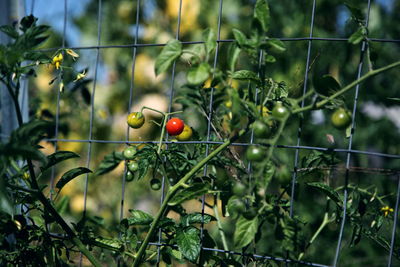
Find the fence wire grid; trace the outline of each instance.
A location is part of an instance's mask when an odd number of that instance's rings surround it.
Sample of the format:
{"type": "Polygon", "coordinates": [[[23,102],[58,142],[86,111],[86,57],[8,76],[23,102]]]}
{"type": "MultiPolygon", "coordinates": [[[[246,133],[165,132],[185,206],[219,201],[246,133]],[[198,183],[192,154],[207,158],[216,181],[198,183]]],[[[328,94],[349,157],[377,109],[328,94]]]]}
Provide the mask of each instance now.
{"type": "MultiPolygon", "coordinates": [[[[140,17],[147,14],[140,14],[145,0],[132,0],[136,6],[136,12],[130,15],[136,20],[132,27],[134,40],[128,44],[102,44],[103,16],[103,0],[98,0],[97,19],[90,27],[97,28],[97,39],[95,45],[67,46],[67,31],[70,26],[68,22],[69,13],[77,3],[70,0],[59,1],[59,5],[63,5],[62,48],[69,48],[80,51],[90,50],[93,54],[94,64],[90,66],[93,70],[93,80],[91,91],[89,122],[87,138],[66,139],[60,137],[60,104],[62,97],[60,92],[57,93],[57,100],[55,138],[46,140],[55,143],[55,151],[57,151],[59,142],[83,143],[87,145],[86,168],[93,168],[93,145],[116,144],[114,145],[155,143],[158,141],[130,141],[130,128],[126,129],[125,140],[102,140],[94,137],[93,131],[94,125],[96,91],[100,72],[102,51],[114,49],[130,49],[132,62],[131,71],[131,81],[129,86],[128,113],[135,104],[136,96],[141,93],[135,82],[138,77],[135,77],[136,61],[139,49],[150,47],[162,47],[166,43],[139,43],[139,36],[143,30],[140,26],[140,17]]],[[[309,266],[339,266],[341,254],[343,250],[343,238],[347,221],[348,187],[350,172],[357,171],[357,167],[351,165],[353,155],[363,155],[396,160],[400,159],[400,155],[353,148],[353,137],[356,131],[356,115],[359,110],[359,93],[363,85],[357,85],[353,92],[352,123],[352,129],[349,139],[347,148],[332,148],[302,144],[303,121],[299,121],[298,134],[295,139],[296,145],[278,144],[275,148],[291,150],[294,152],[292,177],[290,197],[290,217],[296,216],[296,180],[301,169],[300,162],[300,154],[302,150],[332,151],[344,154],[346,159],[342,172],[344,179],[344,185],[343,212],[337,239],[330,247],[335,247],[334,257],[330,263],[321,263],[306,261],[299,261],[283,257],[245,253],[238,251],[228,251],[217,248],[202,247],[202,251],[212,251],[240,255],[251,260],[280,262],[286,264],[295,264],[309,266]]],[[[346,43],[349,39],[337,37],[315,37],[314,32],[318,0],[303,1],[310,6],[308,17],[309,32],[308,36],[292,37],[272,36],[286,43],[293,42],[306,42],[306,55],[304,59],[304,83],[301,94],[305,95],[309,87],[309,70],[313,60],[312,55],[313,47],[316,42],[346,43]]],[[[390,245],[390,251],[387,256],[387,266],[394,266],[393,259],[396,231],[398,220],[398,212],[400,197],[400,180],[399,173],[394,170],[379,170],[371,168],[359,170],[382,173],[386,171],[390,177],[396,177],[397,186],[394,217],[390,245]]],[[[232,43],[233,39],[221,39],[221,27],[223,23],[223,7],[231,1],[223,0],[218,0],[218,15],[215,19],[214,26],[217,30],[217,47],[212,66],[217,66],[222,43],[232,43]]],[[[212,90],[207,117],[207,137],[205,141],[172,142],[176,144],[206,144],[205,157],[210,151],[210,146],[223,143],[211,139],[213,131],[211,121],[213,114],[213,97],[214,87],[212,90]]],[[[169,90],[166,94],[168,98],[168,111],[172,111],[176,85],[176,61],[170,72],[169,90]]],[[[366,48],[368,43],[363,41],[359,49],[359,62],[357,68],[354,72],[354,79],[360,78],[364,70],[366,48]]],[[[125,196],[129,193],[129,189],[126,185],[124,173],[121,190],[119,213],[120,220],[124,217],[125,203],[125,196]]],[[[174,0],[179,2],[175,38],[181,41],[182,5],[185,0],[174,0]]],[[[36,15],[39,3],[44,1],[27,0],[25,4],[27,14],[36,15]]],[[[89,182],[89,175],[86,175],[83,189],[84,215],[87,210],[88,189],[92,186],[89,182]]],[[[387,43],[400,44],[400,39],[370,38],[368,42],[377,43],[387,43]]],[[[160,247],[165,246],[162,242],[160,231],[158,242],[150,244],[158,247],[157,265],[161,260],[160,253],[160,247]]],[[[367,0],[366,23],[367,28],[370,20],[372,0],[367,0]]],[[[231,145],[245,147],[255,142],[252,135],[248,143],[235,143],[231,145]]],[[[165,196],[165,182],[163,178],[160,202],[162,203],[165,196]]],[[[207,203],[204,195],[201,203],[201,212],[204,214],[207,203]]],[[[202,43],[201,41],[191,41],[183,40],[183,46],[202,43]]],[[[53,189],[55,181],[55,170],[53,167],[50,184],[53,189]]],[[[201,237],[203,238],[204,224],[201,228],[201,237]]],[[[300,107],[304,107],[306,101],[302,100],[300,107]]],[[[259,64],[261,65],[262,54],[259,54],[259,64]]],[[[247,167],[250,172],[252,167],[250,162],[247,167]]],[[[56,50],[61,47],[55,47],[48,50],[56,50]]],[[[167,147],[172,141],[165,141],[167,147]]],[[[207,173],[207,166],[204,171],[205,176],[207,173]]],[[[248,0],[253,4],[255,1],[248,0]]],[[[82,257],[80,263],[82,266],[82,257]]]]}

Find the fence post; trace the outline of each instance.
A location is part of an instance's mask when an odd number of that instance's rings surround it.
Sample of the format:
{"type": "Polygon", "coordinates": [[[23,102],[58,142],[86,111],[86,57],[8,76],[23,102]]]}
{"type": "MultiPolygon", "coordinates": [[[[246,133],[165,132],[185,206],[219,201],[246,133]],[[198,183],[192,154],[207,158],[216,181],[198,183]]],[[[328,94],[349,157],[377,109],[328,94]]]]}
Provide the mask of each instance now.
{"type": "MultiPolygon", "coordinates": [[[[1,142],[7,142],[9,137],[11,133],[14,129],[18,128],[18,123],[12,99],[4,85],[0,84],[0,108],[1,112],[0,119],[1,117],[0,138],[1,142]]],[[[19,5],[19,1],[4,0],[0,2],[0,10],[2,10],[2,16],[0,16],[0,25],[11,24],[15,21],[17,21],[20,7],[19,5]]],[[[26,79],[22,78],[20,82],[21,84],[19,99],[19,102],[24,122],[28,120],[28,82],[26,79]]],[[[0,32],[0,44],[5,44],[9,42],[10,38],[4,34],[0,32]]]]}

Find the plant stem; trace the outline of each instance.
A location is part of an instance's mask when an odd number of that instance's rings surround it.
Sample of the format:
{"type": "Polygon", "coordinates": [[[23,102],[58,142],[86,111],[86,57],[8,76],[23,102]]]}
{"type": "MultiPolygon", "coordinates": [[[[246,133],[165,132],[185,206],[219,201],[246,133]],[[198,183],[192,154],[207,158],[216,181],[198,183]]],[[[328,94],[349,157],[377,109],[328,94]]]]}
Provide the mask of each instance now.
{"type": "Polygon", "coordinates": [[[174,186],[170,187],[162,204],[152,223],[150,228],[143,242],[140,247],[135,260],[132,266],[134,267],[138,267],[140,264],[146,249],[151,238],[157,228],[157,225],[164,214],[168,206],[168,203],[171,199],[178,191],[181,187],[185,187],[187,181],[198,171],[203,168],[206,163],[230,145],[233,139],[233,138],[223,143],[191,169],[182,179],[177,182],[174,186]]]}
{"type": "Polygon", "coordinates": [[[334,99],[350,90],[351,89],[358,84],[359,84],[367,79],[376,75],[380,73],[391,69],[400,66],[400,61],[397,61],[393,63],[381,68],[374,70],[372,70],[367,73],[358,79],[352,82],[348,85],[344,87],[340,90],[328,97],[314,104],[309,105],[302,108],[299,108],[292,111],[293,115],[294,114],[302,112],[309,110],[322,108],[325,105],[334,99]]]}
{"type": "Polygon", "coordinates": [[[222,223],[219,215],[217,202],[216,201],[213,207],[214,213],[214,214],[216,218],[218,227],[218,231],[220,235],[224,250],[229,251],[229,250],[226,239],[225,234],[223,230],[222,223]]]}
{"type": "MultiPolygon", "coordinates": [[[[321,232],[325,227],[325,226],[331,222],[331,221],[328,216],[328,215],[327,211],[324,215],[323,222],[322,220],[321,224],[308,243],[305,248],[305,250],[312,244],[321,232]]],[[[304,251],[298,256],[298,260],[301,260],[305,253],[305,251],[304,251]]]]}
{"type": "MultiPolygon", "coordinates": [[[[88,259],[95,267],[101,267],[101,265],[93,255],[89,251],[82,242],[76,235],[74,232],[64,220],[49,201],[44,195],[41,191],[37,181],[32,161],[29,159],[27,159],[28,168],[31,180],[32,187],[36,191],[36,195],[38,199],[43,205],[48,212],[52,215],[55,220],[67,234],[74,245],[76,245],[79,249],[88,259]]],[[[23,123],[22,115],[19,104],[18,100],[18,96],[14,93],[12,88],[9,83],[6,83],[6,86],[13,100],[16,112],[18,123],[21,127],[23,123]]],[[[18,89],[19,88],[15,88],[17,93],[18,89]]]]}
{"type": "Polygon", "coordinates": [[[159,141],[157,152],[158,156],[160,154],[162,146],[162,142],[164,137],[165,131],[165,125],[167,121],[168,117],[167,114],[163,114],[163,121],[161,127],[161,132],[160,136],[159,141]]]}

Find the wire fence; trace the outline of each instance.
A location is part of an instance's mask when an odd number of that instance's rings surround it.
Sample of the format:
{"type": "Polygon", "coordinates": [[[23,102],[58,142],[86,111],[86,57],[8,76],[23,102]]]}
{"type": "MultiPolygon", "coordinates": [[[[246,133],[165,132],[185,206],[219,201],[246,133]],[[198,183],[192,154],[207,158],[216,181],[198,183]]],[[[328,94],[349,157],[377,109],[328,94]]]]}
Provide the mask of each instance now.
{"type": "MultiPolygon", "coordinates": [[[[290,216],[294,217],[296,213],[296,181],[299,175],[303,170],[300,165],[300,151],[305,150],[330,151],[344,154],[346,158],[346,164],[341,170],[344,176],[344,185],[343,212],[336,243],[336,251],[331,265],[322,264],[315,262],[301,261],[270,255],[264,255],[252,254],[213,248],[202,247],[202,251],[211,251],[239,255],[250,260],[265,261],[275,261],[289,264],[293,263],[310,266],[338,266],[343,247],[343,237],[348,218],[347,213],[349,174],[357,171],[375,173],[385,173],[389,176],[395,175],[398,183],[396,195],[396,201],[390,245],[390,252],[387,257],[387,266],[393,266],[393,257],[400,198],[400,178],[398,173],[394,170],[366,168],[361,169],[351,165],[353,155],[363,155],[395,159],[400,159],[400,155],[384,153],[374,151],[354,149],[353,138],[355,132],[356,116],[358,109],[359,93],[363,85],[357,85],[354,92],[352,114],[352,128],[347,148],[336,148],[302,145],[303,121],[299,120],[299,126],[295,145],[277,144],[276,149],[290,149],[294,151],[292,179],[290,197],[290,216]]],[[[97,23],[97,43],[93,46],[83,46],[67,47],[77,50],[93,50],[95,54],[94,75],[91,94],[89,121],[89,130],[86,138],[78,139],[68,139],[60,138],[59,131],[61,92],[57,93],[57,101],[55,138],[46,140],[55,143],[55,151],[57,151],[59,142],[70,142],[87,143],[86,168],[92,168],[93,144],[139,144],[154,143],[158,141],[130,141],[130,129],[126,128],[126,140],[101,140],[94,138],[93,134],[95,107],[95,97],[102,49],[114,49],[118,48],[131,49],[132,60],[131,75],[131,80],[129,88],[128,113],[135,103],[135,96],[139,93],[135,83],[135,63],[139,48],[164,46],[166,43],[139,43],[139,32],[142,0],[132,0],[136,5],[136,13],[131,15],[135,17],[134,32],[134,41],[130,44],[121,44],[105,45],[101,43],[103,4],[103,0],[98,0],[97,21],[93,24],[93,28],[97,23]]],[[[286,38],[275,37],[284,42],[307,42],[307,53],[304,59],[305,65],[304,83],[302,91],[303,96],[309,88],[309,70],[312,59],[311,55],[315,42],[348,42],[347,38],[318,37],[314,36],[314,32],[316,9],[318,0],[313,0],[310,11],[309,35],[305,37],[286,38]]],[[[173,142],[175,144],[202,144],[206,145],[205,156],[209,154],[211,145],[222,144],[222,142],[213,141],[211,137],[213,132],[211,119],[213,115],[213,102],[214,88],[212,88],[208,112],[207,136],[205,141],[197,141],[173,142]]],[[[221,30],[224,0],[218,0],[218,16],[214,22],[217,26],[217,47],[213,63],[214,68],[218,65],[220,47],[221,43],[232,43],[233,39],[221,39],[221,30]]],[[[169,100],[168,111],[172,109],[174,99],[176,72],[176,63],[173,63],[167,95],[169,100]]],[[[66,48],[66,31],[69,26],[67,23],[68,13],[72,8],[70,1],[64,0],[63,5],[64,12],[63,19],[62,48],[66,48]]],[[[360,50],[359,64],[353,78],[358,79],[363,75],[364,58],[368,43],[363,40],[360,50]]],[[[128,191],[124,175],[121,190],[121,200],[119,210],[119,218],[123,219],[124,215],[125,196],[128,191]]],[[[180,40],[180,32],[182,16],[182,0],[175,0],[179,2],[178,19],[175,34],[175,39],[180,40]]],[[[368,38],[369,42],[400,44],[400,39],[368,38]]],[[[86,175],[84,190],[84,215],[87,209],[87,197],[89,186],[89,175],[86,175]]],[[[28,13],[35,15],[36,6],[38,1],[33,0],[26,3],[28,13]]],[[[159,232],[158,242],[150,244],[158,247],[158,262],[160,262],[160,247],[167,245],[162,243],[161,232],[159,232]]],[[[371,0],[367,0],[366,23],[367,27],[370,20],[371,0]]],[[[248,143],[235,143],[231,146],[247,146],[255,142],[252,135],[248,143]]],[[[166,181],[162,179],[162,192],[160,202],[164,201],[166,181]]],[[[201,44],[201,41],[182,41],[183,45],[201,44]]],[[[55,169],[53,168],[51,178],[51,187],[54,188],[55,176],[55,169]]],[[[202,197],[201,213],[205,213],[206,199],[202,197]]],[[[250,173],[252,168],[250,162],[247,168],[250,173]]],[[[202,240],[204,226],[202,224],[201,231],[202,240]]],[[[167,149],[172,142],[166,141],[167,149]]],[[[47,50],[58,50],[58,46],[47,50]]],[[[207,175],[207,166],[204,170],[204,175],[207,175]]],[[[305,104],[304,99],[301,103],[302,108],[305,104]]],[[[261,65],[262,54],[258,63],[261,65]]]]}

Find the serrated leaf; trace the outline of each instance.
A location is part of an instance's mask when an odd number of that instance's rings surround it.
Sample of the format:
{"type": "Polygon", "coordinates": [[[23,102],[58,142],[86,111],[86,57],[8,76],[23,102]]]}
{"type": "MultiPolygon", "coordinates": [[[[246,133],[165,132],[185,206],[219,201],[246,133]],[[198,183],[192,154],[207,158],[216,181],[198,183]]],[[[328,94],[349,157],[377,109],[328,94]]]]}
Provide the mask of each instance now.
{"type": "Polygon", "coordinates": [[[63,174],[63,175],[59,181],[57,182],[56,187],[57,188],[60,190],[70,181],[76,177],[83,174],[93,172],[89,169],[84,167],[78,167],[73,169],[72,169],[63,174]]]}
{"type": "Polygon", "coordinates": [[[185,258],[192,262],[195,262],[199,255],[200,251],[201,241],[200,243],[199,231],[197,228],[193,227],[188,227],[183,229],[179,228],[177,229],[176,238],[176,242],[179,250],[183,255],[185,258]]]}
{"type": "Polygon", "coordinates": [[[202,223],[206,224],[211,222],[212,220],[215,221],[216,219],[212,216],[208,214],[194,213],[190,214],[188,214],[182,217],[180,223],[183,226],[188,226],[192,224],[202,223]]]}
{"type": "Polygon", "coordinates": [[[207,28],[203,33],[203,38],[205,41],[206,52],[209,54],[213,52],[216,48],[217,44],[217,37],[214,30],[211,28],[207,28]]]}
{"type": "Polygon", "coordinates": [[[173,206],[183,203],[185,201],[190,200],[203,195],[207,193],[209,190],[209,184],[205,183],[196,183],[187,188],[185,188],[180,191],[169,201],[168,205],[173,206]]]}
{"type": "Polygon", "coordinates": [[[327,185],[323,183],[315,182],[311,183],[306,183],[306,185],[316,189],[327,196],[332,200],[339,206],[341,206],[342,202],[340,195],[332,188],[327,185]]]}
{"type": "Polygon", "coordinates": [[[229,55],[228,62],[229,70],[233,72],[235,69],[236,64],[240,54],[241,50],[237,45],[236,43],[233,43],[229,46],[228,53],[230,56],[229,55]]]}
{"type": "Polygon", "coordinates": [[[13,27],[9,25],[3,25],[1,26],[0,27],[0,31],[4,33],[10,37],[14,39],[18,38],[19,35],[16,29],[13,27]]]}
{"type": "Polygon", "coordinates": [[[102,162],[100,164],[95,174],[97,175],[101,175],[109,172],[116,168],[120,163],[120,162],[124,160],[124,158],[122,154],[122,152],[115,152],[115,151],[111,153],[107,155],[106,155],[102,162]]]}
{"type": "Polygon", "coordinates": [[[149,214],[140,210],[130,210],[130,212],[131,216],[125,219],[129,226],[136,225],[151,225],[149,224],[153,222],[153,217],[149,214]]]}
{"type": "Polygon", "coordinates": [[[359,44],[366,36],[367,32],[365,27],[361,27],[349,37],[348,42],[354,44],[359,44]]]}
{"type": "Polygon", "coordinates": [[[254,81],[258,83],[260,83],[260,80],[256,73],[252,72],[254,71],[244,70],[239,70],[241,71],[237,71],[232,74],[232,78],[234,79],[241,80],[249,80],[254,81]]]}
{"type": "Polygon", "coordinates": [[[274,175],[276,167],[275,166],[270,160],[268,163],[264,165],[263,170],[262,176],[256,181],[258,182],[260,187],[263,188],[267,189],[274,175]]]}
{"type": "Polygon", "coordinates": [[[326,74],[321,77],[315,76],[313,80],[313,82],[314,88],[316,92],[322,95],[327,96],[331,95],[338,91],[341,87],[340,83],[332,76],[327,74],[326,74]]]}
{"type": "Polygon", "coordinates": [[[180,57],[182,53],[182,45],[180,41],[174,39],[169,41],[158,56],[156,60],[155,67],[155,71],[156,75],[158,75],[168,69],[176,59],[180,57]]]}
{"type": "Polygon", "coordinates": [[[210,68],[209,64],[205,63],[202,63],[197,66],[190,68],[188,72],[187,73],[187,79],[189,84],[192,85],[200,85],[204,83],[209,77],[210,73],[210,68]]]}
{"type": "Polygon", "coordinates": [[[266,43],[269,48],[271,48],[271,50],[278,53],[282,53],[282,52],[286,51],[286,49],[285,45],[281,40],[277,39],[270,39],[266,40],[266,43]]]}
{"type": "Polygon", "coordinates": [[[241,46],[243,46],[247,44],[247,38],[245,34],[241,31],[237,29],[233,29],[232,31],[234,35],[235,40],[236,40],[238,45],[241,46]]]}
{"type": "Polygon", "coordinates": [[[58,164],[59,162],[73,158],[81,157],[79,155],[73,152],[69,151],[58,151],[48,156],[47,157],[47,163],[45,166],[41,167],[42,172],[46,170],[52,166],[58,164]]]}
{"type": "Polygon", "coordinates": [[[265,62],[269,63],[273,63],[276,62],[276,58],[275,57],[271,55],[267,55],[265,58],[265,62]]]}
{"type": "Polygon", "coordinates": [[[270,22],[270,16],[269,7],[267,1],[268,0],[257,0],[254,11],[254,18],[256,18],[260,23],[262,27],[262,29],[266,32],[268,31],[270,22]]]}
{"type": "Polygon", "coordinates": [[[257,232],[258,226],[258,216],[251,220],[248,220],[241,216],[236,222],[235,230],[234,235],[234,246],[239,249],[245,247],[253,241],[257,232]]]}

